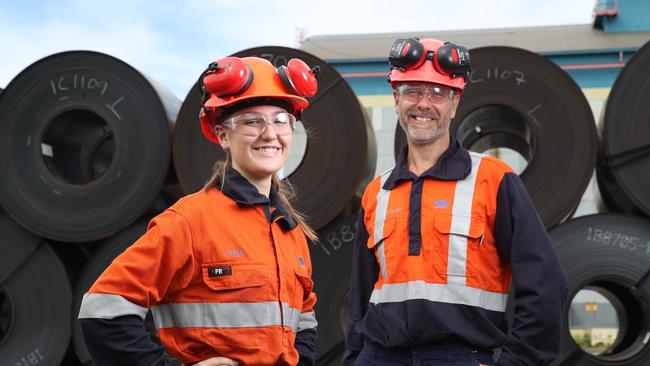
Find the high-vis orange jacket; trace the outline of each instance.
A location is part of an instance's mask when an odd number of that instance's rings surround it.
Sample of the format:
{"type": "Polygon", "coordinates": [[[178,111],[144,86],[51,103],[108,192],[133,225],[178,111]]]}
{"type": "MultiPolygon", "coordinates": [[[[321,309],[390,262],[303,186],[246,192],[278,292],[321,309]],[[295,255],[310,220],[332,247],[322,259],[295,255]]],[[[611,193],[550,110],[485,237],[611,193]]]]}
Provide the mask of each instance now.
{"type": "Polygon", "coordinates": [[[316,321],[313,309],[316,301],[312,288],[310,257],[305,235],[282,206],[274,189],[269,199],[258,193],[256,189],[234,170],[229,170],[223,191],[214,188],[185,197],[151,221],[147,233],[115,260],[84,296],[79,316],[88,348],[97,364],[128,364],[127,359],[138,359],[138,364],[166,364],[162,352],[137,342],[137,334],[128,334],[134,320],[140,324],[139,337],[143,332],[142,321],[148,309],[152,311],[159,337],[168,354],[187,364],[218,356],[231,358],[243,365],[296,365],[300,361],[307,365],[313,357],[316,321]],[[131,336],[129,343],[120,339],[131,336]]]}
{"type": "Polygon", "coordinates": [[[408,148],[403,149],[394,169],[373,180],[365,191],[353,257],[353,268],[348,317],[348,330],[344,364],[352,364],[365,342],[387,348],[410,348],[457,341],[485,350],[503,346],[501,361],[504,365],[534,365],[550,363],[558,351],[561,311],[566,295],[566,279],[560,262],[530,199],[517,175],[506,165],[497,159],[465,150],[452,138],[451,144],[436,164],[419,176],[409,173],[406,160],[408,148]],[[504,315],[511,279],[515,295],[515,325],[508,331],[504,315]]]}

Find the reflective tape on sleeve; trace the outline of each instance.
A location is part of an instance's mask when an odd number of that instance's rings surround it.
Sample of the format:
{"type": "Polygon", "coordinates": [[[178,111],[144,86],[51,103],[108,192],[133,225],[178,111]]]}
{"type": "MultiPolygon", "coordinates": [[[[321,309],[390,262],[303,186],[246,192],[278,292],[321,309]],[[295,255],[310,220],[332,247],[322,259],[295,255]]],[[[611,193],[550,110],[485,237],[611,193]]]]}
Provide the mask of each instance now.
{"type": "Polygon", "coordinates": [[[136,315],[143,319],[144,319],[148,309],[133,303],[119,295],[95,293],[86,293],[83,297],[78,318],[91,318],[112,319],[121,316],[132,315],[136,315]]]}

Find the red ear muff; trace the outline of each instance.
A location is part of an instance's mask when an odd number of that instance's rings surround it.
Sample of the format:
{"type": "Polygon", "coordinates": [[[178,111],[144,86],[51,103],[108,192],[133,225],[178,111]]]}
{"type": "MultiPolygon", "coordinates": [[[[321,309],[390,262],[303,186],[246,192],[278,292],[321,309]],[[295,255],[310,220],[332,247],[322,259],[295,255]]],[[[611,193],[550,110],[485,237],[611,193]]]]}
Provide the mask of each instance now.
{"type": "Polygon", "coordinates": [[[317,88],[317,83],[315,71],[310,68],[306,63],[299,59],[291,59],[286,66],[280,66],[278,69],[278,73],[285,87],[292,93],[304,97],[312,97],[316,94],[317,88]]]}
{"type": "Polygon", "coordinates": [[[426,60],[426,51],[423,45],[416,38],[410,38],[408,39],[397,39],[392,46],[389,55],[389,62],[392,68],[396,68],[402,70],[417,68],[426,60]]]}
{"type": "Polygon", "coordinates": [[[240,58],[234,57],[227,57],[212,64],[203,77],[204,88],[208,93],[213,94],[221,98],[226,96],[239,94],[245,91],[251,84],[253,80],[253,72],[240,58]]]}
{"type": "Polygon", "coordinates": [[[450,43],[446,43],[437,50],[434,59],[435,68],[440,72],[454,77],[458,77],[460,76],[467,77],[470,70],[470,61],[469,52],[467,48],[450,43]]]}

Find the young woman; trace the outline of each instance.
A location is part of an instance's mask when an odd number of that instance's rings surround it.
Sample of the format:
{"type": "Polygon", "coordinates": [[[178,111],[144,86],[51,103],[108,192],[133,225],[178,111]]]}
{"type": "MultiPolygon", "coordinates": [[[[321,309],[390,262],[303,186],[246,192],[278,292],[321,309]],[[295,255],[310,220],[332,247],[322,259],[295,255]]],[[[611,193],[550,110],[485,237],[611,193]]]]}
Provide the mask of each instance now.
{"type": "Polygon", "coordinates": [[[218,165],[203,190],[185,197],[151,221],[147,233],[116,259],[83,297],[79,318],[87,347],[96,365],[172,365],[165,352],[186,364],[209,365],[313,365],[316,321],[313,309],[317,296],[312,292],[311,265],[307,241],[317,237],[290,204],[291,189],[275,175],[286,161],[292,142],[292,133],[297,117],[308,105],[307,97],[314,96],[317,87],[315,73],[302,61],[295,59],[278,69],[265,59],[229,57],[211,64],[203,78],[204,99],[200,115],[201,127],[207,138],[223,147],[227,155],[226,161],[218,165]],[[163,349],[151,342],[143,324],[143,319],[148,309],[152,311],[163,349]]]}

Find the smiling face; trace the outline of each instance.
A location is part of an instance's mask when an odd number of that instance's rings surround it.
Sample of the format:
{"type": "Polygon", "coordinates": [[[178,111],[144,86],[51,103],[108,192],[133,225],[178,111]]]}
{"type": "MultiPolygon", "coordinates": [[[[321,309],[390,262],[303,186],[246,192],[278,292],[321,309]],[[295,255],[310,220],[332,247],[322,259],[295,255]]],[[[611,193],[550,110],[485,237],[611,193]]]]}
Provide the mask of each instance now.
{"type": "Polygon", "coordinates": [[[451,88],[430,83],[414,82],[406,82],[399,85],[398,91],[394,92],[395,110],[399,118],[399,122],[406,135],[408,142],[418,145],[425,145],[434,143],[449,133],[450,120],[455,116],[460,97],[457,93],[453,93],[451,88]]]}
{"type": "Polygon", "coordinates": [[[291,147],[292,139],[292,131],[284,135],[280,126],[271,126],[268,122],[276,125],[283,122],[287,112],[284,108],[270,106],[256,106],[244,109],[228,117],[224,125],[215,127],[215,131],[223,148],[229,150],[232,160],[232,165],[235,169],[252,183],[270,181],[273,174],[280,170],[286,161],[291,147]],[[257,136],[252,136],[251,131],[256,131],[263,131],[257,136]],[[257,115],[256,120],[250,118],[257,115]]]}

